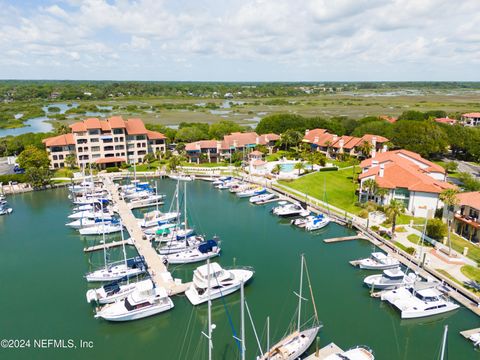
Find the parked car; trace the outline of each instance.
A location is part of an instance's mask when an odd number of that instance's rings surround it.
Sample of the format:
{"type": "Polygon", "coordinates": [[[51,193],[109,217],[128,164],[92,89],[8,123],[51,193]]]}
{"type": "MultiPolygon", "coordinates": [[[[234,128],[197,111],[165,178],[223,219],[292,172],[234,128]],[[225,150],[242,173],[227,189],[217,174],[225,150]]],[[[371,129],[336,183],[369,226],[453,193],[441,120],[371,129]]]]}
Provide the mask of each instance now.
{"type": "Polygon", "coordinates": [[[19,165],[15,165],[13,170],[15,174],[21,174],[25,173],[25,169],[21,168],[19,165]]]}

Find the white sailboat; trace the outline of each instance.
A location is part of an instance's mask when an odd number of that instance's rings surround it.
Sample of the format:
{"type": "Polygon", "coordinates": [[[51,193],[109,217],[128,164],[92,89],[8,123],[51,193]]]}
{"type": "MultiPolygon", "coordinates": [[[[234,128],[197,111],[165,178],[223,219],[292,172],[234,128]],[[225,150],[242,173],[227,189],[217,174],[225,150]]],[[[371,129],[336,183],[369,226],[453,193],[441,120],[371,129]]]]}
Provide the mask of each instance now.
{"type": "Polygon", "coordinates": [[[175,220],[181,215],[177,212],[168,212],[164,213],[158,210],[153,210],[153,211],[145,213],[144,218],[138,221],[139,224],[142,228],[146,228],[165,224],[175,220]]]}
{"type": "Polygon", "coordinates": [[[78,230],[81,235],[93,235],[110,234],[120,232],[123,230],[123,226],[120,222],[111,220],[109,223],[105,220],[91,226],[79,228],[78,230]]]}
{"type": "Polygon", "coordinates": [[[318,214],[320,215],[315,216],[310,220],[305,223],[305,230],[309,231],[313,231],[321,229],[328,225],[330,222],[330,218],[327,216],[323,214],[318,214]]]}
{"type": "Polygon", "coordinates": [[[93,218],[102,218],[105,220],[110,220],[112,219],[114,215],[112,211],[106,210],[99,211],[95,210],[83,210],[85,211],[80,211],[73,213],[67,217],[70,219],[93,218]]]}
{"type": "Polygon", "coordinates": [[[150,281],[137,284],[137,288],[123,300],[108,304],[103,307],[96,313],[95,318],[102,318],[106,320],[115,322],[136,320],[158,314],[169,310],[174,307],[174,303],[169,297],[166,290],[163,288],[158,288],[150,281]]]}
{"type": "Polygon", "coordinates": [[[271,210],[273,214],[282,217],[303,216],[307,216],[311,213],[310,212],[303,208],[300,204],[296,203],[289,203],[285,205],[281,205],[276,207],[271,210]]]}
{"type": "Polygon", "coordinates": [[[255,204],[261,202],[267,201],[273,199],[275,196],[275,194],[271,193],[266,193],[260,195],[254,196],[249,199],[249,202],[255,204]]]}
{"type": "Polygon", "coordinates": [[[307,278],[314,311],[313,324],[309,327],[301,331],[301,311],[302,301],[306,300],[302,296],[304,263],[306,268],[305,260],[302,253],[301,260],[300,285],[298,294],[296,294],[299,298],[297,318],[297,327],[295,331],[285,337],[279,342],[272,347],[263,355],[257,358],[259,360],[293,360],[297,359],[308,349],[315,339],[321,326],[318,320],[317,312],[307,268],[307,278]]]}
{"type": "Polygon", "coordinates": [[[185,293],[188,299],[193,305],[197,305],[207,301],[217,299],[228,295],[239,290],[242,283],[247,283],[252,277],[254,273],[251,269],[241,269],[241,268],[229,270],[224,269],[217,263],[208,263],[199,267],[194,271],[192,284],[185,293]]]}
{"type": "Polygon", "coordinates": [[[134,282],[122,284],[118,282],[109,283],[95,289],[89,289],[86,294],[87,302],[97,302],[100,304],[105,304],[112,303],[125,298],[130,294],[136,290],[137,290],[139,286],[143,286],[143,283],[152,282],[148,279],[137,282],[134,282]]]}
{"type": "Polygon", "coordinates": [[[65,224],[65,226],[75,229],[80,229],[95,226],[101,225],[104,222],[108,224],[112,222],[112,220],[104,220],[97,218],[81,218],[65,224]]]}
{"type": "Polygon", "coordinates": [[[204,261],[220,255],[221,248],[216,240],[207,240],[207,241],[200,243],[197,248],[189,249],[173,254],[166,255],[162,258],[164,262],[170,264],[181,264],[194,263],[204,261]]]}
{"type": "Polygon", "coordinates": [[[399,261],[395,258],[391,256],[385,254],[381,252],[372,252],[370,257],[364,259],[358,260],[358,264],[361,269],[372,270],[383,270],[395,268],[400,265],[399,261]]]}

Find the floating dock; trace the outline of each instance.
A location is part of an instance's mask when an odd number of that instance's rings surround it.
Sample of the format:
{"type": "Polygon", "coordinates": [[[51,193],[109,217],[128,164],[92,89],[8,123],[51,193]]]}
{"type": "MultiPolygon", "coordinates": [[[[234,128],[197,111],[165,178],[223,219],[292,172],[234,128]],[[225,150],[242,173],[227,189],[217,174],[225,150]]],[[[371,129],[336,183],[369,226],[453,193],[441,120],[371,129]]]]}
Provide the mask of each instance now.
{"type": "Polygon", "coordinates": [[[339,237],[324,239],[324,242],[327,243],[331,243],[347,241],[356,240],[369,240],[368,238],[359,233],[357,235],[351,236],[339,237]]]}
{"type": "MultiPolygon", "coordinates": [[[[157,203],[147,203],[149,204],[141,203],[137,204],[133,203],[127,203],[127,205],[130,210],[142,208],[154,207],[157,206],[157,203]]],[[[158,206],[160,206],[164,204],[164,202],[158,202],[158,206]]]]}
{"type": "MultiPolygon", "coordinates": [[[[148,271],[152,279],[156,286],[165,288],[170,296],[182,293],[187,290],[191,283],[183,283],[179,280],[174,280],[160,256],[152,246],[148,240],[144,239],[144,235],[138,223],[138,219],[134,217],[133,213],[126,202],[120,198],[118,190],[112,181],[105,179],[105,186],[112,196],[112,201],[118,209],[118,213],[122,220],[122,223],[129,233],[133,244],[136,248],[139,255],[143,256],[148,266],[148,271]]],[[[151,205],[155,206],[156,204],[151,205]]]]}
{"type": "Polygon", "coordinates": [[[335,354],[339,354],[343,353],[343,350],[334,343],[333,342],[320,349],[314,353],[305,358],[305,360],[321,360],[326,358],[331,355],[335,354]]]}
{"type": "Polygon", "coordinates": [[[469,339],[473,334],[480,333],[480,328],[474,328],[476,329],[464,330],[466,331],[461,331],[460,334],[466,338],[469,339]]]}
{"type": "Polygon", "coordinates": [[[89,253],[87,252],[92,252],[100,250],[107,249],[124,245],[134,245],[132,240],[130,239],[126,239],[128,240],[119,241],[115,241],[88,247],[84,247],[84,252],[89,253]]]}

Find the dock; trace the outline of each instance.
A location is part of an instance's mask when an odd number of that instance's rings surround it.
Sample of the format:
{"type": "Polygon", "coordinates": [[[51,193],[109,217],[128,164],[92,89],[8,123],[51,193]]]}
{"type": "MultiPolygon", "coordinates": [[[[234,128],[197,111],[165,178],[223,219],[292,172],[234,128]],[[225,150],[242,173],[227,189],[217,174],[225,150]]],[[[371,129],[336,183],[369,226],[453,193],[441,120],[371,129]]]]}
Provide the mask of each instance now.
{"type": "Polygon", "coordinates": [[[128,240],[118,241],[108,242],[108,243],[96,245],[88,247],[86,247],[83,249],[85,253],[92,252],[100,250],[107,249],[124,245],[133,245],[133,241],[130,239],[126,239],[128,240]]]}
{"type": "Polygon", "coordinates": [[[305,360],[321,360],[326,358],[331,355],[335,354],[339,354],[343,353],[343,350],[334,343],[333,342],[320,349],[314,353],[305,358],[305,360]]]}
{"type": "Polygon", "coordinates": [[[460,333],[462,336],[468,339],[474,334],[479,333],[480,333],[480,328],[477,328],[473,329],[462,331],[460,333]]]}
{"type": "Polygon", "coordinates": [[[144,239],[144,235],[138,223],[138,219],[135,218],[128,205],[124,200],[120,198],[118,191],[113,182],[106,180],[105,186],[112,196],[112,201],[118,208],[118,213],[122,220],[122,223],[129,233],[133,244],[136,248],[139,255],[143,256],[148,266],[148,271],[152,280],[156,286],[165,288],[170,296],[182,293],[186,291],[191,283],[181,283],[181,281],[173,278],[161,258],[148,240],[144,239]]]}
{"type": "Polygon", "coordinates": [[[368,238],[359,233],[357,235],[341,237],[339,237],[324,239],[324,242],[327,243],[332,243],[348,241],[355,240],[368,240],[368,238]]]}

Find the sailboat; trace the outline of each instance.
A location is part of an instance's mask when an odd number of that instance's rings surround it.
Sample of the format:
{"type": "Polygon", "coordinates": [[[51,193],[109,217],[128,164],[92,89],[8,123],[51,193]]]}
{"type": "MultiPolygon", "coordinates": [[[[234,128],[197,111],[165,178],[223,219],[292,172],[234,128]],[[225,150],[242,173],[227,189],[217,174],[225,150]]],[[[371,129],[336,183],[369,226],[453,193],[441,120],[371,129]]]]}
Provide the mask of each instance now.
{"type": "Polygon", "coordinates": [[[196,248],[184,250],[177,253],[166,255],[163,258],[163,262],[171,264],[183,264],[200,262],[220,255],[221,248],[218,246],[219,244],[216,239],[213,239],[202,242],[196,248]]]}
{"type": "Polygon", "coordinates": [[[151,279],[143,280],[142,281],[129,283],[127,278],[125,279],[121,279],[117,281],[106,284],[96,289],[89,289],[86,294],[87,302],[96,302],[100,304],[105,304],[112,303],[125,298],[136,290],[144,284],[152,281],[151,279]],[[122,280],[128,281],[126,282],[128,283],[122,284],[122,280]]]}
{"type": "Polygon", "coordinates": [[[260,360],[293,360],[299,358],[311,345],[315,339],[321,326],[319,322],[312,290],[309,277],[308,270],[305,263],[304,255],[302,253],[301,260],[300,285],[298,294],[295,294],[299,297],[298,310],[297,327],[295,331],[285,337],[264,354],[256,359],[260,360]],[[304,266],[307,270],[307,277],[314,310],[313,323],[311,326],[301,331],[301,311],[302,301],[306,300],[302,296],[304,266]]]}
{"type": "MultiPolygon", "coordinates": [[[[106,247],[103,248],[104,254],[104,267],[95,271],[88,273],[85,277],[88,282],[110,282],[121,279],[125,277],[133,277],[141,274],[146,271],[146,265],[142,256],[138,256],[133,258],[127,259],[126,255],[125,244],[122,230],[122,244],[124,259],[119,262],[108,264],[107,260],[106,247]]],[[[105,233],[103,233],[103,242],[105,245],[105,233]]]]}

